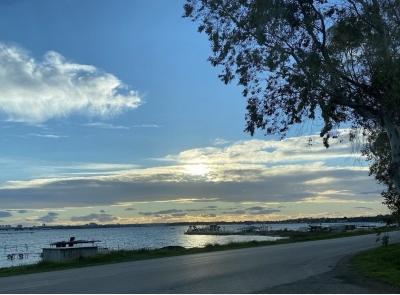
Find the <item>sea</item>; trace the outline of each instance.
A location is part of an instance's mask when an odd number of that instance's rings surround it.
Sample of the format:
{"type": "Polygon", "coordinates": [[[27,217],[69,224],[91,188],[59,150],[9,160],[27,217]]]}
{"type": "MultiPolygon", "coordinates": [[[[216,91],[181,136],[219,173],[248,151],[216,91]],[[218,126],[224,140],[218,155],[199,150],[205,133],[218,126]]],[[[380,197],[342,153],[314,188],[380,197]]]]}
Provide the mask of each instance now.
{"type": "MultiPolygon", "coordinates": [[[[109,228],[62,229],[44,230],[0,230],[0,268],[16,266],[24,264],[32,264],[41,261],[42,248],[49,248],[51,243],[62,241],[68,241],[72,236],[77,240],[93,240],[100,241],[93,244],[97,246],[114,250],[129,250],[145,248],[150,249],[155,249],[170,246],[181,246],[187,248],[200,247],[204,247],[208,244],[227,244],[231,242],[266,241],[273,241],[279,239],[279,237],[267,236],[255,236],[229,235],[225,236],[205,235],[184,235],[189,226],[153,226],[109,228]],[[10,255],[13,255],[13,259],[10,259],[10,255]]],[[[282,229],[293,230],[297,230],[301,227],[308,227],[307,223],[298,223],[294,224],[262,224],[268,226],[270,230],[278,230],[282,229]]],[[[223,225],[221,229],[232,231],[236,231],[245,226],[242,223],[235,225],[223,225]]],[[[383,225],[376,223],[347,223],[374,227],[383,225]]]]}

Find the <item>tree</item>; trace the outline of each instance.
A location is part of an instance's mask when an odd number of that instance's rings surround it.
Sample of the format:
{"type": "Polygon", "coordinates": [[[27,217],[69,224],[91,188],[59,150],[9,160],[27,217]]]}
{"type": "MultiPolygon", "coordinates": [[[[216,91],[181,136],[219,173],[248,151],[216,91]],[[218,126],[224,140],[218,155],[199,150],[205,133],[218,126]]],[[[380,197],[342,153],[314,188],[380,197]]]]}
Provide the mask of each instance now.
{"type": "Polygon", "coordinates": [[[394,185],[393,180],[388,173],[391,161],[390,144],[386,132],[374,130],[370,135],[367,143],[362,150],[362,154],[366,157],[367,161],[371,162],[369,175],[374,175],[376,180],[381,184],[385,185],[386,189],[381,194],[384,199],[384,202],[396,217],[400,212],[400,194],[394,185]]]}
{"type": "Polygon", "coordinates": [[[399,192],[400,189],[400,0],[186,0],[183,17],[187,17],[199,23],[198,31],[207,33],[213,53],[208,59],[213,66],[222,66],[223,70],[219,77],[225,84],[235,80],[244,87],[243,94],[248,100],[245,131],[253,135],[257,128],[262,129],[267,134],[280,134],[283,138],[291,126],[309,119],[322,118],[325,124],[320,133],[325,146],[329,148],[329,139],[334,136],[333,131],[344,123],[360,130],[372,140],[375,134],[381,131],[385,132],[390,146],[390,156],[386,172],[399,192]]]}

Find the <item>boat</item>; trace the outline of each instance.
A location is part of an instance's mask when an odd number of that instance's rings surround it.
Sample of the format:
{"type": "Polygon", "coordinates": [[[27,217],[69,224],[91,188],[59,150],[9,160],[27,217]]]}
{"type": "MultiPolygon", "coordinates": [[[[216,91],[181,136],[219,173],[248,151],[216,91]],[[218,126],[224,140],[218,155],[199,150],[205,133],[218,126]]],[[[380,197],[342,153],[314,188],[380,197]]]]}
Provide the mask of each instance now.
{"type": "Polygon", "coordinates": [[[190,225],[186,232],[183,234],[190,235],[231,235],[235,233],[233,231],[225,230],[225,226],[224,228],[216,224],[210,224],[205,226],[199,227],[195,225],[190,225]]]}
{"type": "Polygon", "coordinates": [[[269,227],[265,225],[257,226],[251,225],[247,225],[242,228],[241,228],[237,230],[241,233],[247,234],[245,233],[265,233],[269,231],[269,227]]]}

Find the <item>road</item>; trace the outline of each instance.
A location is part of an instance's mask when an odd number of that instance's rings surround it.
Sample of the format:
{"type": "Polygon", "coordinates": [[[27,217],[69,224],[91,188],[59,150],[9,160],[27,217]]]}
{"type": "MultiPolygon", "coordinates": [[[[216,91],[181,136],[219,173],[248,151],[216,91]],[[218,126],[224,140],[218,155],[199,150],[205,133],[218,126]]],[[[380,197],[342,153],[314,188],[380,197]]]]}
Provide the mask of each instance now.
{"type": "MultiPolygon", "coordinates": [[[[147,260],[90,267],[11,277],[0,278],[0,293],[171,293],[253,293],[306,279],[329,271],[344,257],[359,251],[378,247],[381,243],[376,243],[374,234],[355,237],[316,241],[233,250],[147,260]]],[[[390,237],[390,243],[400,242],[400,232],[391,232],[390,237]]]]}

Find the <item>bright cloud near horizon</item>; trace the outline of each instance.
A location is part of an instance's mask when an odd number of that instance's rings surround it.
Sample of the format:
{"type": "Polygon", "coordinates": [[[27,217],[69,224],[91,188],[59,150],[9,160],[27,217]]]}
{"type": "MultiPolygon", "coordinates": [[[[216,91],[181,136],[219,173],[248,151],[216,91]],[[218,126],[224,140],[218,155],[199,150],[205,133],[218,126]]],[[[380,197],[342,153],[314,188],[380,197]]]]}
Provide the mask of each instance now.
{"type": "Polygon", "coordinates": [[[181,16],[183,2],[90,0],[89,1],[0,1],[0,129],[2,133],[0,141],[0,224],[22,225],[108,223],[155,223],[193,221],[281,220],[289,218],[363,216],[389,213],[380,195],[382,189],[368,173],[368,167],[348,140],[348,129],[341,129],[339,138],[326,150],[318,135],[321,125],[317,120],[295,127],[286,139],[264,136],[260,130],[253,138],[243,132],[246,100],[241,96],[240,86],[222,84],[217,77],[221,69],[212,67],[206,60],[211,51],[206,37],[197,33],[196,25],[181,16]]]}

